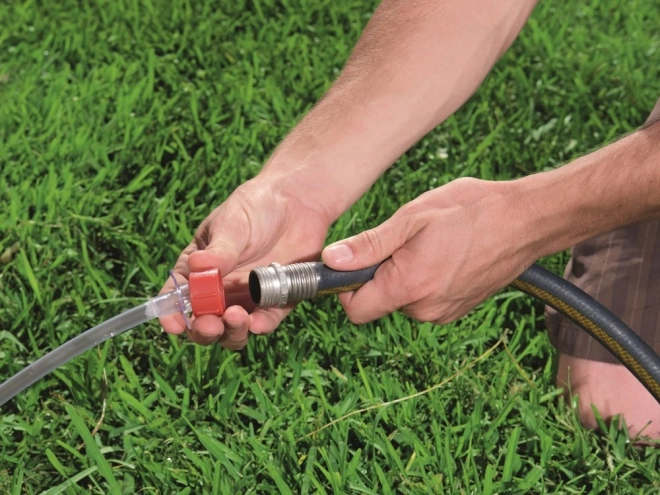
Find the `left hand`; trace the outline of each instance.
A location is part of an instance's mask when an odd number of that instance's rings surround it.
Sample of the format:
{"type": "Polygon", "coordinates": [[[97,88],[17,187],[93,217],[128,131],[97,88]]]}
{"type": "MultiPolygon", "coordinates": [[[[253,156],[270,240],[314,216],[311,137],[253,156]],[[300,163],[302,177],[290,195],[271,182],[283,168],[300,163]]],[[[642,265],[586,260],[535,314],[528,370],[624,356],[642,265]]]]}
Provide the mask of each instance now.
{"type": "MultiPolygon", "coordinates": [[[[238,187],[226,201],[219,206],[202,222],[190,244],[182,251],[174,268],[174,274],[180,282],[185,282],[191,272],[219,269],[222,274],[227,308],[222,316],[204,315],[193,319],[189,331],[181,314],[169,315],[161,318],[161,324],[167,333],[179,334],[185,331],[193,342],[206,345],[216,342],[228,349],[239,350],[247,344],[249,333],[262,334],[272,332],[293,307],[265,308],[255,307],[248,294],[248,274],[252,268],[276,261],[285,264],[301,261],[317,260],[330,222],[319,204],[305,196],[311,188],[299,187],[295,194],[282,187],[281,182],[260,175],[238,187]]],[[[171,292],[175,285],[170,278],[160,293],[171,292]]]]}
{"type": "Polygon", "coordinates": [[[402,207],[388,220],[375,228],[326,247],[322,254],[324,263],[335,270],[357,270],[384,261],[372,280],[356,291],[338,295],[350,320],[358,324],[374,320],[398,310],[415,319],[443,324],[463,316],[479,303],[513,280],[536,260],[536,250],[525,228],[523,198],[513,182],[492,182],[475,179],[459,179],[422,195],[402,207]]]}

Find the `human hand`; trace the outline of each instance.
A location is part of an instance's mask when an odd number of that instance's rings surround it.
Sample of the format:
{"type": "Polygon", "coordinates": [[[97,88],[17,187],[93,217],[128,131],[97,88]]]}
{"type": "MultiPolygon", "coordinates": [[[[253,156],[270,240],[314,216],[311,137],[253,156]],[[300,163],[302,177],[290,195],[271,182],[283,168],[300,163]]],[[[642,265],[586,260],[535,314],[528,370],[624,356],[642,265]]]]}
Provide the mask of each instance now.
{"type": "MultiPolygon", "coordinates": [[[[176,280],[186,281],[190,272],[219,268],[222,274],[227,308],[222,317],[207,315],[192,319],[191,327],[187,332],[190,339],[199,344],[210,344],[217,341],[226,348],[237,350],[245,346],[250,332],[259,334],[273,331],[291,308],[256,308],[250,299],[247,283],[248,274],[253,267],[278,262],[283,264],[318,259],[329,224],[327,216],[317,204],[278,189],[274,180],[267,181],[258,177],[240,186],[202,222],[193,240],[180,255],[174,269],[176,280]]],[[[187,330],[182,314],[175,314],[160,319],[165,332],[177,335],[187,330]]],[[[174,283],[170,279],[160,292],[174,291],[174,283]]]]}
{"type": "Polygon", "coordinates": [[[460,179],[422,195],[402,207],[387,221],[375,228],[326,247],[322,254],[324,263],[335,270],[356,270],[384,261],[377,270],[373,279],[356,291],[338,295],[350,320],[357,324],[371,321],[398,310],[418,320],[444,324],[463,316],[479,303],[510,282],[535,261],[535,247],[528,241],[518,212],[522,201],[511,182],[490,182],[473,179],[460,179]]]}

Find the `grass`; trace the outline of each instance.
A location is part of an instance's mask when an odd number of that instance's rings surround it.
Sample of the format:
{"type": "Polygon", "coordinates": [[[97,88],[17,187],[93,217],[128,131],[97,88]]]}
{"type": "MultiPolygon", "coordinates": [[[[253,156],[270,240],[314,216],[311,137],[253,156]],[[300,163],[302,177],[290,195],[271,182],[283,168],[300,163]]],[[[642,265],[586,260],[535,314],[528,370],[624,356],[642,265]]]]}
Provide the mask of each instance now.
{"type": "MultiPolygon", "coordinates": [[[[658,450],[632,447],[625,429],[603,425],[599,432],[584,430],[553,384],[554,352],[543,329],[542,306],[517,292],[506,289],[457,323],[444,326],[417,323],[397,313],[362,328],[349,324],[334,298],[301,304],[274,335],[254,338],[242,353],[199,347],[162,333],[154,322],[115,338],[65,365],[3,407],[0,413],[0,493],[408,493],[656,493],[660,487],[658,450]],[[399,401],[434,386],[431,392],[399,401]]],[[[313,0],[198,1],[24,2],[0,3],[0,254],[0,378],[8,377],[65,340],[155,294],[198,223],[240,183],[255,174],[277,143],[322,94],[340,70],[376,2],[313,0]]],[[[357,232],[388,218],[404,201],[462,175],[504,180],[556,166],[639,126],[659,95],[660,35],[657,29],[658,1],[541,2],[522,34],[473,98],[454,116],[410,150],[332,229],[331,240],[357,232]]],[[[543,263],[558,272],[567,257],[561,253],[543,263]]]]}

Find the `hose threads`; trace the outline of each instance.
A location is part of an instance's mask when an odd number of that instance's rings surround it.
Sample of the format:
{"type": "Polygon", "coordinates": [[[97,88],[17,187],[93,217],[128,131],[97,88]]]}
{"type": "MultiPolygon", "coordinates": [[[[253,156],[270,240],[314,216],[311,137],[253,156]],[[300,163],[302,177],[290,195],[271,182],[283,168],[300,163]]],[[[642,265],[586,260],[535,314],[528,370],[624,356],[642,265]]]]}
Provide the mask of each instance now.
{"type": "Polygon", "coordinates": [[[320,278],[320,274],[316,266],[322,263],[308,262],[303,262],[283,266],[277,263],[273,263],[266,267],[256,267],[249,273],[249,288],[252,301],[262,307],[282,307],[287,304],[313,298],[317,294],[320,278]]]}

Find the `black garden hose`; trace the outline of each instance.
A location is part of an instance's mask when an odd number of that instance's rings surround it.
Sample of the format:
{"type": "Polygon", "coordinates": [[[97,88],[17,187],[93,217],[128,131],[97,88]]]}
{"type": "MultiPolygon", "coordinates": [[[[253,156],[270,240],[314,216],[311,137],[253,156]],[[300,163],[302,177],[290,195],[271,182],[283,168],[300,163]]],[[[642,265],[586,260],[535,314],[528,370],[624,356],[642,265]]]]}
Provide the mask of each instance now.
{"type": "Polygon", "coordinates": [[[536,264],[530,267],[511,283],[512,286],[538,299],[573,321],[593,337],[615,356],[623,365],[627,367],[660,403],[660,356],[628,326],[609,310],[589,295],[571,283],[536,264]]]}
{"type": "MultiPolygon", "coordinates": [[[[511,285],[550,306],[573,321],[598,341],[626,366],[660,403],[660,356],[629,327],[610,311],[582,290],[564,279],[535,264],[520,275],[511,285]]],[[[318,261],[281,266],[275,262],[267,267],[257,267],[250,273],[249,282],[250,293],[254,302],[263,307],[284,305],[321,295],[355,290],[370,280],[378,265],[357,271],[334,271],[318,261]]]]}

